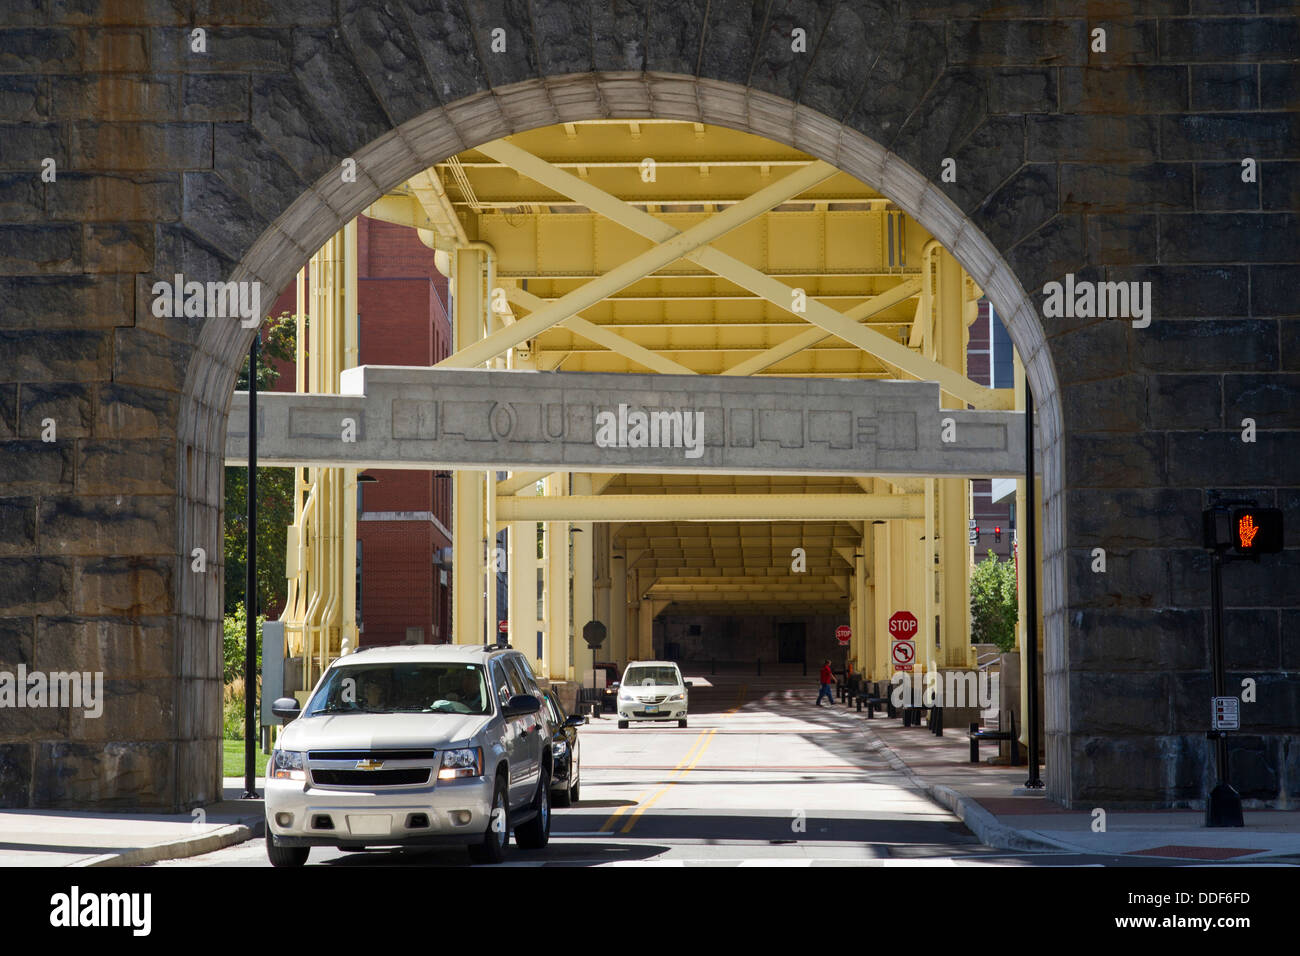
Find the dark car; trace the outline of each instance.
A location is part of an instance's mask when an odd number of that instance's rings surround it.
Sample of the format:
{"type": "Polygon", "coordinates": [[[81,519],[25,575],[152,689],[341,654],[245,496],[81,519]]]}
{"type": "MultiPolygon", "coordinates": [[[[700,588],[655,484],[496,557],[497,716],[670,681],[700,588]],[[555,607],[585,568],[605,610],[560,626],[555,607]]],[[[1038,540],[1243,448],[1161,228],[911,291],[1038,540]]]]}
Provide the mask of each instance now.
{"type": "Polygon", "coordinates": [[[552,737],[552,767],[551,784],[552,800],[555,805],[565,807],[578,802],[580,782],[580,745],[577,727],[589,722],[586,716],[567,714],[554,692],[549,689],[543,692],[544,710],[552,737]]]}

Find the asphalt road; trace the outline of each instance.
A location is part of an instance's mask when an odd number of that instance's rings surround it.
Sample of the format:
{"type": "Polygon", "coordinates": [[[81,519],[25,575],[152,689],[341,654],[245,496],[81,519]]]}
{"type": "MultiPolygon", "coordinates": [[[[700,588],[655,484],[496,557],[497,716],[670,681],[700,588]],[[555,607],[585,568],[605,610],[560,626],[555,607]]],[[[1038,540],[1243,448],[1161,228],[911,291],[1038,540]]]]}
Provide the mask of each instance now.
{"type": "MultiPolygon", "coordinates": [[[[708,677],[686,674],[696,684],[691,692],[689,726],[637,724],[620,731],[612,718],[595,719],[581,730],[581,799],[574,808],[555,808],[549,847],[527,852],[512,845],[506,866],[567,865],[773,865],[796,866],[852,865],[885,866],[932,865],[1135,865],[1133,859],[1060,853],[1019,853],[983,847],[957,818],[908,786],[905,778],[868,753],[857,721],[839,707],[815,706],[816,680],[736,674],[708,677]]],[[[469,864],[463,848],[347,852],[313,847],[308,866],[461,866],[469,864]]],[[[201,856],[155,864],[160,867],[269,866],[261,839],[201,856]]]]}

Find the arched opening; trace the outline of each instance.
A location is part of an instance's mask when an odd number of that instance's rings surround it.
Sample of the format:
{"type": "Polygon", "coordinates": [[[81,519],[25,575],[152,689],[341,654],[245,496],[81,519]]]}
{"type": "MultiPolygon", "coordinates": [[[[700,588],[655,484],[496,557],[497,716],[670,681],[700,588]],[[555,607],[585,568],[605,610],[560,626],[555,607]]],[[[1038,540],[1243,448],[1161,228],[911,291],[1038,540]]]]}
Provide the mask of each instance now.
{"type": "MultiPolygon", "coordinates": [[[[1035,310],[999,252],[938,188],[910,166],[860,134],[813,111],[770,96],[726,84],[651,75],[630,86],[626,76],[585,75],[556,82],[532,81],[474,97],[415,119],[356,153],[356,183],[329,174],[296,202],[254,244],[231,279],[258,279],[267,291],[285,288],[308,255],[392,188],[454,154],[512,134],[559,123],[613,118],[668,119],[726,127],[799,149],[879,191],[929,232],[978,284],[1001,317],[1022,360],[1037,402],[1038,444],[1042,454],[1044,672],[1050,794],[1060,800],[1068,795],[1068,702],[1065,697],[1064,597],[1065,592],[1061,449],[1062,421],[1054,369],[1035,310]]],[[[185,449],[177,493],[184,504],[179,545],[183,554],[195,533],[217,539],[227,416],[234,378],[255,333],[227,320],[206,321],[187,378],[180,416],[180,440],[185,449]]],[[[215,641],[221,607],[191,578],[179,579],[178,607],[196,641],[215,641]]]]}

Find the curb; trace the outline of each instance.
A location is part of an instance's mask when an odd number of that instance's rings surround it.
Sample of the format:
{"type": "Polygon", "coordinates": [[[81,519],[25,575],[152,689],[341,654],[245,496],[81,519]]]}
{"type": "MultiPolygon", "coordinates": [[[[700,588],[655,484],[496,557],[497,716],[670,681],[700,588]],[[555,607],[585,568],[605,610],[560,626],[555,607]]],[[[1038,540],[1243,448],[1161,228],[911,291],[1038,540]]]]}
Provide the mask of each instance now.
{"type": "Polygon", "coordinates": [[[998,822],[997,818],[973,799],[945,785],[929,783],[913,771],[896,752],[868,727],[863,726],[871,749],[878,751],[892,768],[907,777],[910,782],[933,802],[957,816],[983,844],[1000,849],[1032,851],[1080,852],[1078,848],[1039,837],[1029,837],[1025,832],[998,822]]]}
{"type": "Polygon", "coordinates": [[[145,865],[165,860],[185,858],[205,854],[256,838],[263,833],[264,823],[259,822],[251,825],[239,823],[226,825],[201,836],[165,842],[145,847],[133,848],[120,853],[109,853],[73,863],[71,867],[128,867],[145,865]]]}

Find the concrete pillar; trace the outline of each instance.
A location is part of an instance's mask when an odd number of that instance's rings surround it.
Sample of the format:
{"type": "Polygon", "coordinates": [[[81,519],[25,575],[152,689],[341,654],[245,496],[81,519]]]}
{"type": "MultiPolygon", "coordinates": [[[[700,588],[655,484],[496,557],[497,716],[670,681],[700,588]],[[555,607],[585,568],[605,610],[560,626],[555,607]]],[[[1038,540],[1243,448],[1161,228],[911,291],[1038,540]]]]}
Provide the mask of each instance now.
{"type": "MultiPolygon", "coordinates": [[[[573,634],[574,678],[586,686],[590,686],[588,675],[595,657],[582,637],[583,627],[594,618],[594,587],[593,582],[594,524],[590,522],[575,522],[572,538],[573,619],[572,624],[573,634]]],[[[573,474],[573,491],[575,495],[589,496],[592,492],[591,474],[573,474]]]]}
{"type": "MultiPolygon", "coordinates": [[[[545,522],[545,537],[546,561],[545,576],[547,675],[551,680],[562,681],[570,679],[569,656],[569,544],[568,521],[545,522]]],[[[556,473],[546,478],[546,492],[547,496],[562,495],[567,485],[568,473],[556,473]]]]}
{"type": "Polygon", "coordinates": [[[627,662],[627,579],[625,555],[616,551],[611,554],[609,626],[609,650],[605,659],[614,662],[621,668],[627,662]]]}
{"type": "MultiPolygon", "coordinates": [[[[458,470],[453,476],[453,587],[452,624],[453,638],[456,643],[480,643],[486,638],[484,596],[486,557],[483,540],[490,537],[485,526],[484,473],[458,470]]],[[[480,339],[483,335],[484,299],[482,275],[484,256],[479,250],[462,249],[455,252],[451,290],[453,297],[453,351],[459,350],[480,339]]]]}

